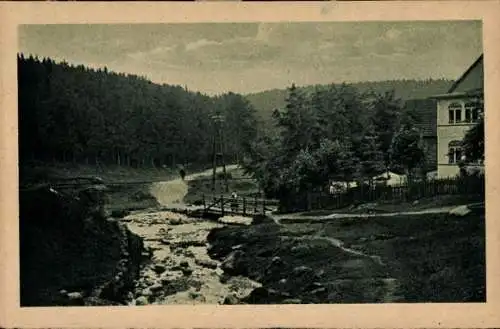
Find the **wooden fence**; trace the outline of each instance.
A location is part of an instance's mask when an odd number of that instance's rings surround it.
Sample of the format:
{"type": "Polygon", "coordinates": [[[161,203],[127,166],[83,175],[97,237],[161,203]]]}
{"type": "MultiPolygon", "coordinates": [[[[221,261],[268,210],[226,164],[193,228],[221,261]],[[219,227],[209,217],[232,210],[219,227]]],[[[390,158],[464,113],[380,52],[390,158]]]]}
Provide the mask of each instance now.
{"type": "Polygon", "coordinates": [[[348,189],[347,191],[340,193],[330,194],[325,190],[318,190],[287,197],[281,204],[282,208],[288,211],[298,211],[324,209],[340,209],[355,204],[379,201],[393,202],[402,201],[411,201],[423,198],[441,195],[474,195],[485,196],[485,181],[484,177],[470,176],[472,177],[463,177],[408,183],[400,186],[362,185],[348,189]]]}

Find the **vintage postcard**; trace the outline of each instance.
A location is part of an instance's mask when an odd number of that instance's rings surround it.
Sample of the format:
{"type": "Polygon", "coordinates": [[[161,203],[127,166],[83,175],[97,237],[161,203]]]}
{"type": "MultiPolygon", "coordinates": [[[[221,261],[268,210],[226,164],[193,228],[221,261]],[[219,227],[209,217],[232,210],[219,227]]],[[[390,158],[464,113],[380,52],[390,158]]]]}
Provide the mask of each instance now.
{"type": "Polygon", "coordinates": [[[2,210],[2,327],[252,327],[442,327],[467,328],[499,325],[499,226],[495,219],[498,184],[497,164],[499,60],[499,3],[486,1],[404,2],[174,3],[1,3],[2,210]]]}

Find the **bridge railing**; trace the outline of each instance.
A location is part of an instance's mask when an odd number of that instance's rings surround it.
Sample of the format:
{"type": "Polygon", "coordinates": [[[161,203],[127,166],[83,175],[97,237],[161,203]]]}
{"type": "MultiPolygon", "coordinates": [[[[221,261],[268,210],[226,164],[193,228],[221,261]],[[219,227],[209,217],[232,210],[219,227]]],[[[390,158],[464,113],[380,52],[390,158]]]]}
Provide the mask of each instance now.
{"type": "Polygon", "coordinates": [[[252,215],[265,214],[266,212],[276,210],[279,204],[277,200],[266,199],[247,197],[239,197],[235,198],[222,195],[220,196],[210,195],[212,196],[204,195],[202,197],[203,208],[205,212],[212,212],[221,213],[223,216],[227,214],[252,215]]]}

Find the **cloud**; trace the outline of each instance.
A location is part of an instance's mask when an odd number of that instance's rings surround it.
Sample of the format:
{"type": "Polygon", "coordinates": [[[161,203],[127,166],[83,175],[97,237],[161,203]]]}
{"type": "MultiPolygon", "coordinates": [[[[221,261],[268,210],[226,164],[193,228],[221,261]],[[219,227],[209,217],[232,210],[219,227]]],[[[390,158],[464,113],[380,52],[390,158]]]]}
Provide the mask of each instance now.
{"type": "Polygon", "coordinates": [[[220,42],[205,39],[201,39],[193,42],[191,42],[185,45],[185,50],[188,51],[198,50],[198,49],[209,46],[219,46],[223,44],[220,42]]]}
{"type": "Polygon", "coordinates": [[[374,80],[398,77],[428,77],[437,75],[455,78],[482,51],[481,23],[461,22],[332,22],[316,23],[236,23],[101,25],[53,25],[24,27],[20,29],[20,45],[21,51],[81,63],[88,63],[94,66],[104,66],[125,72],[147,76],[158,82],[187,84],[190,89],[203,91],[234,87],[236,91],[244,92],[257,89],[280,88],[291,80],[303,83],[326,83],[345,80],[374,80]]]}
{"type": "Polygon", "coordinates": [[[271,36],[273,31],[273,24],[267,23],[259,23],[258,25],[257,32],[254,39],[257,41],[264,42],[269,42],[271,36]]]}
{"type": "Polygon", "coordinates": [[[166,55],[171,52],[175,50],[177,48],[174,46],[160,46],[162,47],[158,47],[145,51],[139,51],[128,53],[127,52],[127,56],[135,60],[145,60],[166,55]]]}
{"type": "Polygon", "coordinates": [[[395,40],[399,38],[403,32],[393,28],[387,31],[384,36],[385,36],[386,39],[391,40],[395,40]]]}

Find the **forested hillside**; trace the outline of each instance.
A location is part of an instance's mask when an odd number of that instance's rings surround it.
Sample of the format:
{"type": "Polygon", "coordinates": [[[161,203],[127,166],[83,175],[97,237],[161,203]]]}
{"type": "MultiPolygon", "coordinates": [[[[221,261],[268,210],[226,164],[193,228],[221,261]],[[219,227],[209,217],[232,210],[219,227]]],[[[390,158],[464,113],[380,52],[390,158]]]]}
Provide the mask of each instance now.
{"type": "Polygon", "coordinates": [[[110,72],[106,69],[93,70],[82,66],[73,66],[65,62],[57,63],[50,59],[26,58],[21,53],[18,57],[19,93],[19,124],[20,164],[33,160],[101,164],[115,164],[135,167],[154,166],[172,166],[189,163],[200,166],[211,163],[213,130],[211,117],[217,109],[225,118],[224,129],[227,142],[226,157],[232,161],[243,153],[255,136],[257,127],[253,107],[242,96],[231,93],[216,97],[211,97],[176,86],[155,84],[139,76],[110,72]]]}
{"type": "MultiPolygon", "coordinates": [[[[429,79],[425,80],[394,80],[370,82],[361,82],[349,84],[362,94],[370,91],[378,94],[382,94],[393,90],[395,97],[404,101],[410,99],[419,99],[446,92],[453,82],[452,80],[438,79],[429,79]]],[[[288,93],[287,89],[275,89],[246,95],[245,96],[255,108],[261,117],[266,119],[270,118],[274,109],[281,108],[285,106],[288,93]]],[[[329,87],[325,85],[317,85],[315,86],[297,87],[300,91],[306,94],[311,94],[317,89],[323,90],[329,87]]]]}

